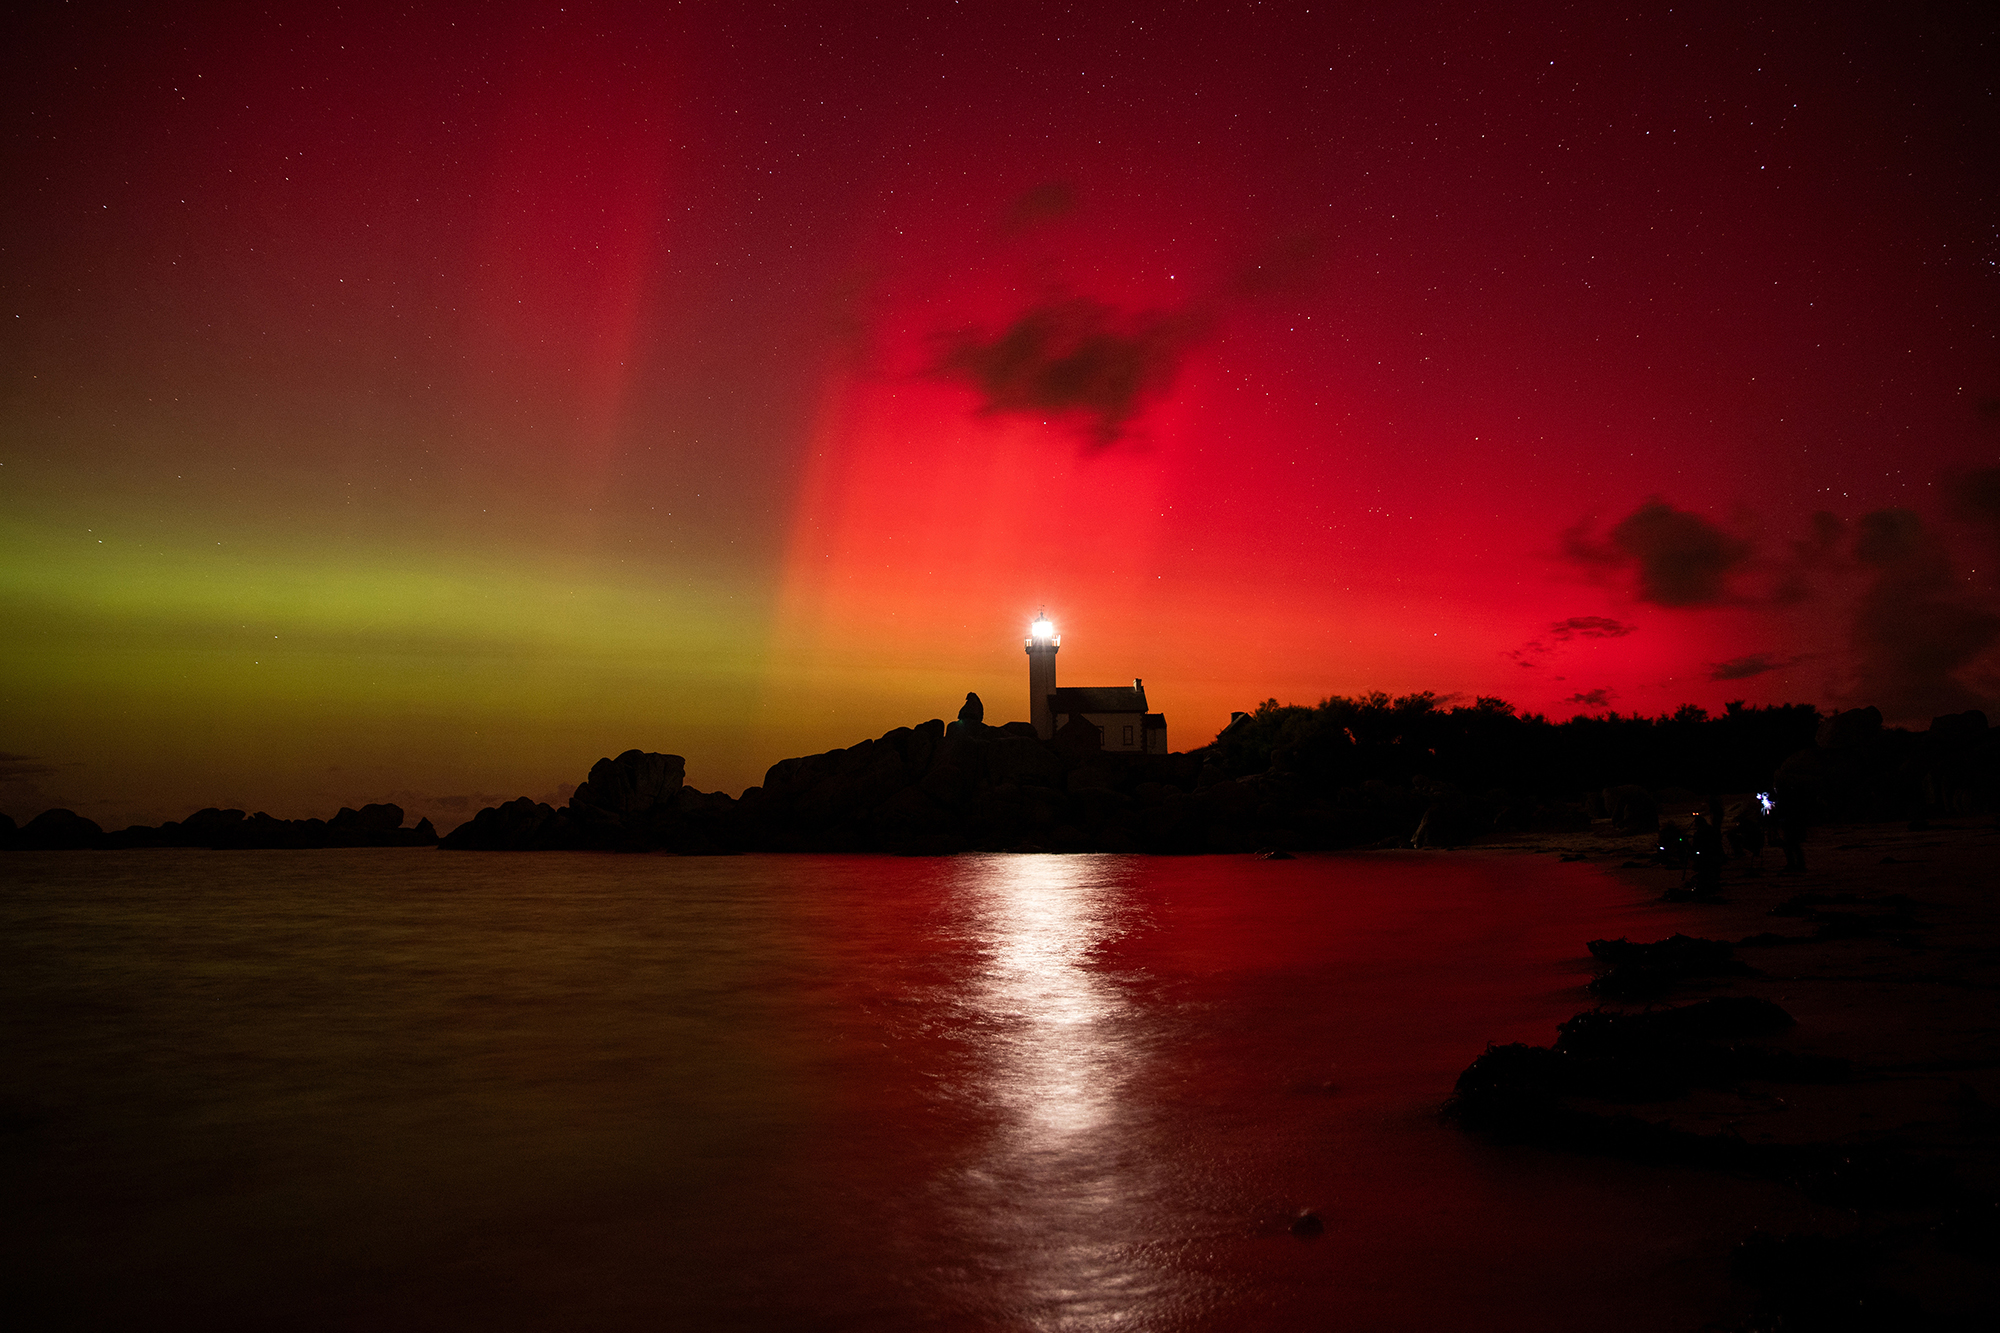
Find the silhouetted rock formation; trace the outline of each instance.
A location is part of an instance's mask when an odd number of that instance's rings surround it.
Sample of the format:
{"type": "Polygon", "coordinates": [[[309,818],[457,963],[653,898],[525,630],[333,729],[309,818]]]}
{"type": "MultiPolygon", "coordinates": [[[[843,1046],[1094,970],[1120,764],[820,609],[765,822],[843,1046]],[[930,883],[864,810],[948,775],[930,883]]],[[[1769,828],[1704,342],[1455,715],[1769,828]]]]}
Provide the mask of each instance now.
{"type": "Polygon", "coordinates": [[[681,756],[644,752],[633,748],[613,759],[599,759],[562,810],[524,797],[482,811],[441,840],[440,846],[451,850],[659,850],[713,852],[733,849],[711,832],[718,810],[734,810],[738,803],[723,795],[706,795],[684,785],[685,761],[681,756]]]}
{"type": "Polygon", "coordinates": [[[1755,970],[1734,957],[1734,946],[1729,942],[1677,934],[1668,939],[1648,944],[1634,944],[1623,938],[1590,940],[1587,947],[1593,956],[1609,965],[1607,971],[1588,985],[1589,992],[1605,999],[1652,999],[1686,978],[1753,975],[1755,970]]]}
{"type": "MultiPolygon", "coordinates": [[[[1563,1023],[1553,1047],[1491,1046],[1461,1074],[1446,1112],[1465,1126],[1507,1139],[1623,1155],[1694,1161],[1744,1148],[1636,1120],[1616,1108],[1675,1099],[1694,1087],[1723,1087],[1747,1080],[1774,1082],[1838,1082],[1850,1076],[1847,1062],[1752,1044],[1745,1039],[1776,1034],[1793,1025],[1791,1016],[1770,1001],[1747,997],[1725,997],[1674,1008],[1635,1013],[1590,1010],[1563,1023]]],[[[1744,1165],[1732,1159],[1711,1164],[1744,1165]]]]}
{"type": "MultiPolygon", "coordinates": [[[[1551,723],[1492,698],[1446,709],[1431,695],[1372,695],[1239,713],[1208,747],[1176,755],[1105,752],[1097,729],[1078,715],[1046,742],[1025,721],[987,726],[972,695],[957,720],[903,727],[848,748],[781,761],[739,799],[686,787],[682,758],[633,750],[597,763],[563,809],[521,798],[482,811],[442,841],[453,849],[894,851],[916,853],[1015,849],[1189,852],[1457,846],[1491,833],[1588,831],[1594,818],[1627,835],[1657,829],[1663,809],[1683,818],[1710,793],[1774,791],[1788,848],[1816,821],[1980,813],[2000,804],[2000,736],[1977,711],[1940,717],[1922,734],[1884,727],[1873,708],[1823,716],[1805,705],[1729,709],[1715,718],[1692,706],[1660,718],[1601,716],[1551,723]]],[[[207,809],[178,824],[106,835],[55,811],[27,829],[0,828],[0,846],[97,846],[305,847],[424,844],[436,838],[427,824],[403,831],[396,806],[371,806],[322,823],[207,809]]]]}
{"type": "Polygon", "coordinates": [[[8,839],[0,828],[0,846],[18,850],[107,850],[172,847],[225,850],[363,847],[426,847],[435,845],[438,837],[427,818],[412,829],[403,829],[404,811],[394,804],[369,804],[358,811],[344,807],[331,819],[280,820],[262,812],[246,817],[242,810],[209,808],[159,826],[134,826],[108,834],[93,822],[65,810],[46,811],[8,839]]]}
{"type": "Polygon", "coordinates": [[[49,809],[33,818],[13,836],[12,845],[25,850],[71,850],[98,846],[104,832],[95,822],[64,809],[49,809]]]}
{"type": "Polygon", "coordinates": [[[648,812],[677,795],[684,783],[685,761],[680,756],[641,752],[632,748],[614,759],[599,760],[592,768],[586,781],[577,788],[571,798],[571,808],[596,810],[617,817],[648,812]]]}

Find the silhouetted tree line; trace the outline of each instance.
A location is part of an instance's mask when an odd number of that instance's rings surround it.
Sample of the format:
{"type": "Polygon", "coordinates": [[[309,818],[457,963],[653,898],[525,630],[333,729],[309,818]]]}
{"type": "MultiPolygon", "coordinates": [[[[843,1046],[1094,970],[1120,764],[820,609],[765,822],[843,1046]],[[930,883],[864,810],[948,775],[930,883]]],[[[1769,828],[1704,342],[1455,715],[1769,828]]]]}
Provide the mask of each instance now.
{"type": "Polygon", "coordinates": [[[1275,768],[1299,773],[1318,785],[1340,787],[1372,780],[1406,784],[1422,779],[1479,792],[1500,788],[1547,797],[1633,783],[1650,788],[1678,787],[1700,792],[1742,792],[1768,789],[1776,767],[1788,756],[1813,744],[1823,716],[1812,705],[1790,704],[1759,708],[1732,701],[1718,717],[1690,704],[1658,718],[1612,713],[1553,722],[1538,714],[1521,715],[1503,699],[1479,696],[1472,705],[1445,706],[1431,691],[1394,697],[1378,692],[1358,697],[1332,696],[1313,706],[1281,705],[1271,698],[1221,732],[1213,746],[1224,772],[1233,777],[1275,768]]]}

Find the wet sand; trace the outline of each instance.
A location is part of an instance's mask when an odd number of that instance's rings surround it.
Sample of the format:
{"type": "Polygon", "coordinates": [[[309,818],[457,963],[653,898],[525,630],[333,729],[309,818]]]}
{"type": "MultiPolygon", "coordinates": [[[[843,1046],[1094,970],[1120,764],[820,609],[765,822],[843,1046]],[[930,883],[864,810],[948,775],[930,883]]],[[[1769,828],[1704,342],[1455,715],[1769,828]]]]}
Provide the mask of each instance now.
{"type": "MultiPolygon", "coordinates": [[[[1741,858],[1728,862],[1718,895],[1707,901],[1668,901],[1683,881],[1679,870],[1630,864],[1648,859],[1655,838],[1584,833],[1495,841],[1484,848],[1583,860],[1656,898],[1651,936],[1633,932],[1634,943],[1685,935],[1737,942],[1735,957],[1755,973],[1678,979],[1651,1003],[1676,1005],[1729,995],[1774,1001],[1796,1019],[1796,1026],[1757,1044],[1796,1054],[1848,1060],[1852,1074],[1842,1082],[1760,1082],[1696,1089],[1666,1101],[1587,1108],[1698,1135],[1739,1137],[1745,1144],[1832,1150],[1843,1158],[1894,1163],[1901,1179],[1929,1182],[1891,1197],[1842,1201],[1812,1241],[1820,1267],[1847,1275],[1856,1301],[1949,1328],[2000,1310],[2000,1208],[2000,885],[2000,823],[1982,818],[1943,821],[1917,831],[1900,824],[1820,828],[1806,845],[1806,871],[1782,873],[1783,853],[1767,848],[1760,868],[1741,858]]],[[[1605,1007],[1637,1012],[1645,1002],[1606,1000],[1605,1007]]]]}

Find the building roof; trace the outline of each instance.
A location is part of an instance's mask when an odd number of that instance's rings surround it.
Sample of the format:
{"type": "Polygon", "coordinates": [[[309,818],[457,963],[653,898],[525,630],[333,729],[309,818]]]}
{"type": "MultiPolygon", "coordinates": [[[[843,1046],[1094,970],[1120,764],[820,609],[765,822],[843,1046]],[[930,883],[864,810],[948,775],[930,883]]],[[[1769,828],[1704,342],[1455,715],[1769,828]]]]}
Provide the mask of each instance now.
{"type": "Polygon", "coordinates": [[[1051,711],[1058,714],[1096,713],[1146,713],[1147,707],[1143,685],[1110,687],[1059,687],[1050,695],[1051,711]]]}

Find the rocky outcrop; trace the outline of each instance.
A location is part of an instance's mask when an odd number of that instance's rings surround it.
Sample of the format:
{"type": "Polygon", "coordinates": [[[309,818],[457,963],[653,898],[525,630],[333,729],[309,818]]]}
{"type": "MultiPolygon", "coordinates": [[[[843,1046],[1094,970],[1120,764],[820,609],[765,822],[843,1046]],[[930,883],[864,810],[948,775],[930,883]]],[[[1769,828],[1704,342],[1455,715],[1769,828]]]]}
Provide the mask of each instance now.
{"type": "Polygon", "coordinates": [[[1046,743],[1024,722],[991,727],[976,720],[931,720],[841,749],[780,761],[738,799],[685,787],[666,792],[682,771],[679,758],[633,752],[600,762],[564,810],[521,800],[487,810],[443,839],[447,849],[496,850],[547,848],[699,852],[778,851],[945,853],[969,850],[1085,850],[1183,853],[1341,847],[1404,840],[1436,793],[1374,785],[1343,791],[1320,791],[1295,773],[1272,771],[1229,780],[1205,753],[1156,755],[1104,751],[1095,727],[1073,724],[1046,743]]]}
{"type": "Polygon", "coordinates": [[[573,824],[547,804],[524,797],[483,809],[440,841],[440,848],[455,849],[522,851],[559,849],[578,845],[578,836],[573,824]]]}
{"type": "Polygon", "coordinates": [[[8,839],[0,828],[0,845],[18,850],[176,848],[231,850],[361,847],[426,847],[436,845],[438,837],[427,818],[413,828],[403,828],[404,811],[394,804],[371,804],[359,810],[344,808],[331,819],[280,820],[262,812],[247,816],[241,809],[208,808],[159,826],[132,826],[116,832],[106,833],[96,823],[65,810],[46,811],[8,839]]]}
{"type": "Polygon", "coordinates": [[[1660,826],[1658,804],[1653,794],[1640,785],[1626,784],[1605,789],[1602,794],[1603,805],[1616,831],[1627,835],[1658,831],[1660,826]]]}
{"type": "Polygon", "coordinates": [[[711,829],[723,812],[739,804],[720,794],[702,794],[684,785],[685,761],[681,756],[631,750],[596,763],[562,810],[524,797],[482,811],[444,837],[439,846],[451,850],[637,850],[718,851],[731,849],[711,829]]]}
{"type": "Polygon", "coordinates": [[[104,831],[96,823],[69,810],[58,808],[48,810],[33,818],[12,836],[11,845],[22,850],[77,850],[101,845],[104,831]]]}
{"type": "Polygon", "coordinates": [[[643,752],[633,748],[613,759],[601,759],[591,768],[587,780],[576,789],[571,798],[572,808],[591,809],[621,817],[650,811],[677,796],[684,783],[685,762],[682,756],[643,752]]]}

